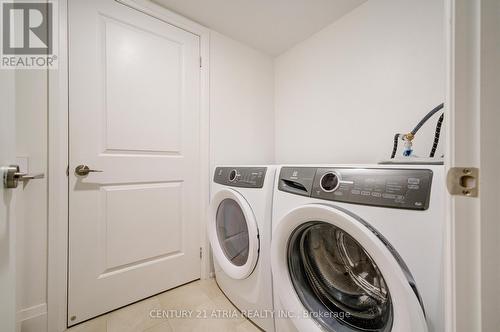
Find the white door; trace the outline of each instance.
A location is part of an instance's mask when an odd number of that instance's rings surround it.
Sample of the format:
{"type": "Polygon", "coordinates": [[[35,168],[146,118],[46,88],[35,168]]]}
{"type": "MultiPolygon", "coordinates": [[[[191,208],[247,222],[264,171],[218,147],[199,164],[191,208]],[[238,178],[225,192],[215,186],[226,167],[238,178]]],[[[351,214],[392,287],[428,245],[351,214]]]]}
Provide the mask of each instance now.
{"type": "Polygon", "coordinates": [[[200,79],[200,62],[199,37],[112,0],[70,0],[69,8],[69,250],[68,324],[71,325],[193,280],[200,278],[199,233],[201,224],[200,159],[200,109],[199,105],[200,79]],[[80,164],[99,171],[86,174],[86,167],[78,175],[76,170],[80,164]]]}
{"type": "MultiPolygon", "coordinates": [[[[3,180],[0,184],[0,283],[0,331],[13,332],[15,329],[15,314],[16,310],[15,295],[15,221],[13,212],[14,210],[14,189],[4,189],[3,180]]],[[[15,117],[14,88],[15,76],[14,71],[1,70],[0,73],[0,98],[1,102],[0,111],[0,167],[8,166],[15,163],[15,117]]],[[[3,178],[3,169],[0,174],[3,178]]]]}
{"type": "Polygon", "coordinates": [[[498,258],[500,253],[500,208],[498,191],[500,186],[500,178],[498,174],[500,167],[500,141],[498,133],[500,122],[500,68],[499,64],[500,52],[499,34],[500,28],[500,2],[496,0],[447,0],[450,27],[448,31],[449,43],[449,93],[448,97],[450,126],[446,156],[450,167],[479,167],[479,197],[452,196],[450,200],[451,223],[449,229],[450,266],[451,272],[448,288],[448,299],[456,305],[449,305],[447,331],[497,331],[500,324],[500,303],[498,295],[500,291],[500,262],[498,258]]]}

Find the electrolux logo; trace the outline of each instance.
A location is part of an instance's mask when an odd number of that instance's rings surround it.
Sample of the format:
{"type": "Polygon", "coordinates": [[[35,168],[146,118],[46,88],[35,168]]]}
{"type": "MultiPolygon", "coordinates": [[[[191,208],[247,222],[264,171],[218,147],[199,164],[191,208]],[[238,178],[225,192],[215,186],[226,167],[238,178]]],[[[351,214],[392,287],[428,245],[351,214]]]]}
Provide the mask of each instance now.
{"type": "Polygon", "coordinates": [[[15,0],[0,0],[1,35],[1,48],[0,69],[53,69],[57,68],[58,15],[57,6],[57,2],[53,0],[15,0]]]}

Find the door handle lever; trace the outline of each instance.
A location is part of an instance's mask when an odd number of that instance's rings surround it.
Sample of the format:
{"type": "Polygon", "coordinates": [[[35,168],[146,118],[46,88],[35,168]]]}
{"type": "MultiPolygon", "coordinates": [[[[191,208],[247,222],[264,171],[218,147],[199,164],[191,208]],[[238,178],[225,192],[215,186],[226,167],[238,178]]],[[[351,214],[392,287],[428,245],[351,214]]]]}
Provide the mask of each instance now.
{"type": "Polygon", "coordinates": [[[36,179],[42,179],[45,177],[44,173],[34,174],[34,175],[23,173],[16,173],[17,176],[19,176],[19,180],[22,181],[26,181],[36,179]]]}
{"type": "Polygon", "coordinates": [[[7,167],[3,167],[3,179],[4,187],[10,189],[17,188],[19,181],[27,181],[35,179],[44,179],[44,173],[41,173],[32,175],[25,173],[20,172],[20,169],[18,165],[11,165],[7,167]]]}
{"type": "Polygon", "coordinates": [[[78,165],[75,169],[75,174],[78,176],[86,176],[90,173],[95,172],[104,172],[101,170],[90,169],[87,165],[78,165]]]}

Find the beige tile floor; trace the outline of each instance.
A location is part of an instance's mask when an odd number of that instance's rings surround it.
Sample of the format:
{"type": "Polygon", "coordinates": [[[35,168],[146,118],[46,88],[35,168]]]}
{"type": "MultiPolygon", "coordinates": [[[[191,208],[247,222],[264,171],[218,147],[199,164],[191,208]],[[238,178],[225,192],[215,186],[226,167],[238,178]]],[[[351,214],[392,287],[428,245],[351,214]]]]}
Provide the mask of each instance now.
{"type": "Polygon", "coordinates": [[[196,281],[104,315],[71,328],[67,332],[185,332],[193,331],[224,332],[234,331],[239,332],[256,332],[261,331],[240,314],[219,289],[214,280],[208,280],[196,281]],[[157,317],[152,319],[151,315],[157,317]]]}

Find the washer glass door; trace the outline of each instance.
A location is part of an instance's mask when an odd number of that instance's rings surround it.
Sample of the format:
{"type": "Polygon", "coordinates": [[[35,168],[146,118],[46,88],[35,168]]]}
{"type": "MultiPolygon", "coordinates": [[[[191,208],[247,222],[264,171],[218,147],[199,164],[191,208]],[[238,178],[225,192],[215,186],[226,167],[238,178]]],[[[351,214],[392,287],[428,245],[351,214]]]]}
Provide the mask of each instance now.
{"type": "Polygon", "coordinates": [[[252,210],[249,204],[241,194],[231,189],[222,189],[216,193],[211,202],[211,209],[208,230],[209,235],[214,257],[225,273],[234,279],[243,279],[249,276],[253,272],[258,258],[259,246],[259,241],[257,224],[252,210]]]}
{"type": "Polygon", "coordinates": [[[385,331],[391,331],[393,319],[393,313],[391,297],[384,278],[376,264],[361,245],[352,237],[343,230],[336,226],[326,222],[312,221],[302,225],[293,232],[288,245],[288,267],[293,286],[304,306],[326,330],[331,331],[385,331]]]}
{"type": "Polygon", "coordinates": [[[217,237],[221,248],[227,259],[237,266],[242,266],[247,262],[249,253],[249,232],[246,219],[242,210],[238,203],[234,200],[226,197],[219,205],[216,216],[216,221],[217,237]]]}

